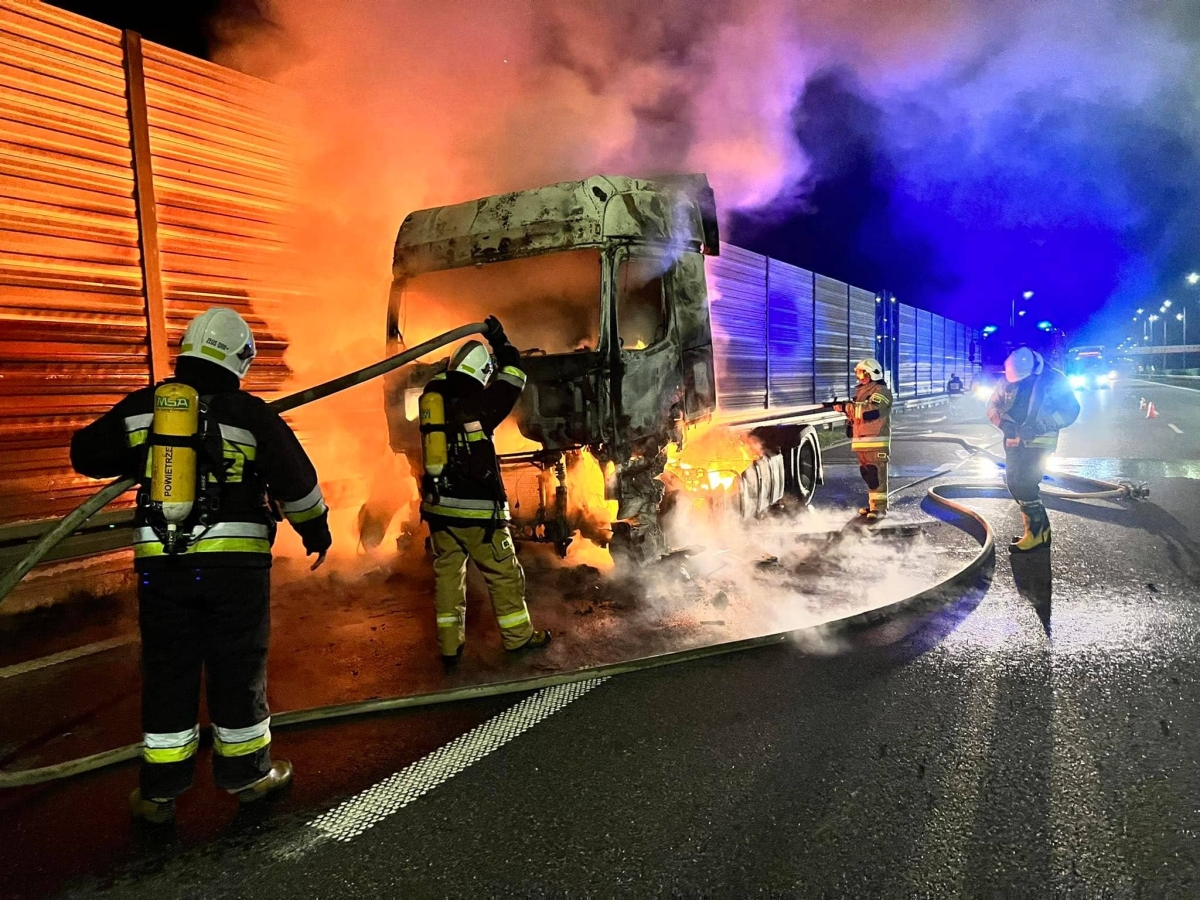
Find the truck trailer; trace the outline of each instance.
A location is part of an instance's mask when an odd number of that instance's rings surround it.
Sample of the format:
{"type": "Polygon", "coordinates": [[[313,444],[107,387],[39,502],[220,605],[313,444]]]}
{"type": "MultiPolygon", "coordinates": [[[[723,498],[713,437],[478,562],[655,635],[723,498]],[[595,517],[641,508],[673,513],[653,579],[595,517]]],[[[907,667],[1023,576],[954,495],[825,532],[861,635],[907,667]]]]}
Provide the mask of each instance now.
{"type": "MultiPolygon", "coordinates": [[[[405,217],[397,238],[387,321],[388,351],[395,352],[452,325],[497,315],[522,353],[528,383],[514,416],[520,436],[498,442],[518,540],[546,541],[565,551],[576,531],[608,545],[613,553],[640,563],[658,558],[667,548],[661,525],[668,457],[704,425],[741,437],[753,450],[730,480],[728,499],[743,517],[757,516],[787,498],[808,505],[824,476],[816,427],[844,421],[826,403],[849,395],[854,363],[865,356],[896,357],[887,323],[901,318],[880,308],[896,301],[720,242],[714,194],[705,175],[696,174],[653,178],[601,176],[414,212],[405,217]],[[606,520],[573,493],[572,469],[593,460],[603,474],[605,497],[617,505],[606,520]]],[[[402,371],[384,386],[391,447],[407,456],[416,476],[420,458],[415,401],[426,381],[443,368],[446,361],[402,371]]],[[[939,325],[938,372],[946,345],[944,327],[939,325]]]]}

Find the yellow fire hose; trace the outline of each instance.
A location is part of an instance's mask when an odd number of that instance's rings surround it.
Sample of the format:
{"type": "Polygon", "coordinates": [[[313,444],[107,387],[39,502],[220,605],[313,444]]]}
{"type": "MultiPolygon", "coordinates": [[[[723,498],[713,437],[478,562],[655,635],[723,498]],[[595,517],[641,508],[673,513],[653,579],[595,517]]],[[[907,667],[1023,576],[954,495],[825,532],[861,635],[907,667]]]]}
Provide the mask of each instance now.
{"type": "MultiPolygon", "coordinates": [[[[390,372],[444,346],[471,335],[484,333],[487,329],[481,322],[462,326],[374,364],[269,403],[270,408],[282,413],[345,390],[390,372]]],[[[125,478],[107,485],[62,519],[41,537],[25,556],[10,570],[0,577],[0,604],[15,587],[52,549],[86,523],[89,518],[137,483],[135,478],[125,478]]]]}

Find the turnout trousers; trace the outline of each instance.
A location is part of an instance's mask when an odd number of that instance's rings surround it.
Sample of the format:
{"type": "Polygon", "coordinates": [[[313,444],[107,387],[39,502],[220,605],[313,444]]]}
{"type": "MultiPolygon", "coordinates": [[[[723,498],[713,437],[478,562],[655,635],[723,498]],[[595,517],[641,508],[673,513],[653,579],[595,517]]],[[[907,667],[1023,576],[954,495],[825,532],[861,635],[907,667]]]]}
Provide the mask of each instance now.
{"type": "Polygon", "coordinates": [[[868,489],[868,508],[873,511],[887,512],[888,482],[888,465],[889,455],[886,449],[855,450],[859,465],[859,471],[868,489]]]}
{"type": "Polygon", "coordinates": [[[269,637],[270,568],[239,567],[173,568],[139,574],[139,620],[142,643],[142,716],[144,744],[140,778],[142,797],[164,799],[179,796],[191,786],[199,737],[198,717],[202,672],[206,682],[208,708],[213,725],[213,774],[218,787],[234,792],[265,776],[271,768],[269,714],[266,698],[266,666],[269,637]]]}
{"type": "Polygon", "coordinates": [[[465,641],[466,594],[465,581],[468,560],[474,562],[487,585],[505,649],[515,649],[528,642],[533,632],[530,616],[525,601],[525,576],[517,557],[509,528],[504,525],[497,526],[488,541],[488,528],[481,525],[460,525],[439,524],[430,528],[434,555],[435,597],[438,641],[443,655],[452,656],[465,641]]]}
{"type": "Polygon", "coordinates": [[[1049,524],[1048,516],[1040,498],[1040,483],[1045,474],[1049,451],[1045,449],[1019,446],[1005,448],[1006,461],[1005,476],[1007,488],[1025,516],[1028,517],[1031,531],[1038,533],[1049,524]]]}

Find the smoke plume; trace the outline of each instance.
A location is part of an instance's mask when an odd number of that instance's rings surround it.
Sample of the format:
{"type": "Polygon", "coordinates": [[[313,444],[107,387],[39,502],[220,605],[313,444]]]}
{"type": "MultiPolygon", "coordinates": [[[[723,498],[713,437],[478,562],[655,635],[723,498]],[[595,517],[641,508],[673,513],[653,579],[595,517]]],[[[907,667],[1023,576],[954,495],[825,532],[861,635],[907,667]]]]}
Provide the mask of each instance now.
{"type": "MultiPolygon", "coordinates": [[[[747,246],[867,287],[890,287],[908,301],[979,325],[1002,318],[1016,292],[1035,290],[1034,314],[1073,328],[1160,291],[1200,264],[1195,174],[1200,137],[1196,6],[1135,0],[913,0],[749,0],[728,3],[518,0],[470,2],[261,0],[253,16],[241,0],[213,23],[218,61],[284,86],[299,171],[299,208],[288,275],[305,286],[286,322],[297,383],[308,383],[377,359],[382,351],[391,250],[399,224],[414,209],[604,172],[706,171],[714,185],[728,235],[747,246]]],[[[324,471],[377,471],[387,453],[377,385],[309,417],[310,442],[324,471]]]]}

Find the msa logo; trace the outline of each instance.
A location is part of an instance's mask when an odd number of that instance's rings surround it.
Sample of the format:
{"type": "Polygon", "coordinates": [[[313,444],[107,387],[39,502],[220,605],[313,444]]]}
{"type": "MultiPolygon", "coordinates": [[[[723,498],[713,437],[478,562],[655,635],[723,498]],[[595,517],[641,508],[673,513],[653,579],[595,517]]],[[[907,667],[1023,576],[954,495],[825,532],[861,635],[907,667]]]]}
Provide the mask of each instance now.
{"type": "Polygon", "coordinates": [[[179,409],[186,410],[190,408],[190,403],[187,397],[173,397],[155,396],[155,407],[159,409],[179,409]]]}

